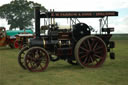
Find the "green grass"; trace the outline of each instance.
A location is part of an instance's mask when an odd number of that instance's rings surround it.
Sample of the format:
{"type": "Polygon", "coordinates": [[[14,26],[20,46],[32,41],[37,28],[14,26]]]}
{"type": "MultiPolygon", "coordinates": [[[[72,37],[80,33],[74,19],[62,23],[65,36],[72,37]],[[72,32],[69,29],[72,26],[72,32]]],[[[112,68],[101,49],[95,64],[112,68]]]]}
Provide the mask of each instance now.
{"type": "Polygon", "coordinates": [[[128,44],[128,40],[116,40],[116,47],[114,50],[116,54],[116,59],[114,60],[110,60],[110,58],[108,56],[105,62],[100,68],[92,69],[87,68],[83,69],[79,66],[73,66],[69,64],[65,61],[61,60],[56,62],[51,62],[45,72],[37,72],[35,73],[24,70],[19,66],[17,61],[17,57],[19,50],[17,49],[11,49],[8,47],[1,47],[0,50],[0,85],[128,85],[128,44]]]}
{"type": "Polygon", "coordinates": [[[113,34],[112,37],[113,40],[128,40],[128,34],[113,34]]]}

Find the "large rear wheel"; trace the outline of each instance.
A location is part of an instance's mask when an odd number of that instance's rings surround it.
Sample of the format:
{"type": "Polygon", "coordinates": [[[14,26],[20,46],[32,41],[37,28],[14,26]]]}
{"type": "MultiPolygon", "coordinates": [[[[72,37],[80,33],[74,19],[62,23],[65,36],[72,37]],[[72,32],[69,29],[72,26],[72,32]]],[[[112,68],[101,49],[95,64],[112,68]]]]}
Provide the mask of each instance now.
{"type": "Polygon", "coordinates": [[[86,36],[82,38],[78,41],[78,42],[75,47],[75,57],[78,63],[83,67],[95,68],[101,66],[104,62],[106,58],[107,53],[106,46],[103,40],[100,38],[96,36],[86,36]]]}

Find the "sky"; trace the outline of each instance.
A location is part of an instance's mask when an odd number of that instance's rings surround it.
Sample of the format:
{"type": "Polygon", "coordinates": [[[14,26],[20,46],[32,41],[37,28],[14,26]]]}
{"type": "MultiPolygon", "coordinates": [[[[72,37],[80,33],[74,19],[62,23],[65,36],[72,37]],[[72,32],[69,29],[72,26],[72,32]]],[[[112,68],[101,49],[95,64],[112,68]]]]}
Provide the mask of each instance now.
{"type": "MultiPolygon", "coordinates": [[[[55,11],[117,11],[119,12],[119,16],[117,17],[109,17],[109,27],[114,27],[115,29],[114,33],[128,33],[128,0],[27,0],[29,1],[33,1],[39,3],[43,6],[49,10],[51,9],[55,9],[55,11]]],[[[87,24],[92,26],[94,29],[98,30],[99,26],[99,19],[80,19],[82,20],[87,24]]],[[[2,19],[0,19],[0,26],[3,26],[7,28],[8,30],[9,26],[8,24],[7,26],[7,21],[2,19]]],[[[0,6],[3,6],[1,5],[9,3],[13,0],[0,0],[0,6]]],[[[63,24],[63,20],[58,24],[63,24]]],[[[67,22],[67,20],[64,21],[67,22]]]]}

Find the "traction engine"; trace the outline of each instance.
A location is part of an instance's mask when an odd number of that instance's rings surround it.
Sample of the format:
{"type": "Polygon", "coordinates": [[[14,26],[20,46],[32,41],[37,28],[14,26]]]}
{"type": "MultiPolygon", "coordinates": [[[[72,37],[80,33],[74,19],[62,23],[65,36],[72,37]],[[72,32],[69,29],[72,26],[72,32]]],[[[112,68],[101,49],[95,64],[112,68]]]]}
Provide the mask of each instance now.
{"type": "Polygon", "coordinates": [[[37,7],[35,9],[35,31],[36,37],[28,40],[28,46],[25,47],[21,49],[20,53],[19,51],[18,59],[19,65],[24,69],[28,69],[29,71],[36,72],[44,71],[48,66],[49,62],[52,61],[54,62],[59,60],[61,59],[66,61],[70,64],[75,65],[80,65],[81,67],[96,68],[101,66],[104,62],[106,58],[108,51],[110,55],[111,60],[115,58],[115,55],[112,49],[115,47],[115,43],[113,41],[109,41],[112,36],[111,32],[114,31],[114,28],[109,28],[108,25],[108,16],[118,16],[118,12],[114,11],[105,11],[79,12],[68,12],[50,12],[40,13],[40,9],[41,8],[37,7]],[[92,27],[87,25],[87,24],[80,22],[72,24],[71,29],[60,29],[58,25],[54,23],[48,24],[50,25],[45,25],[40,27],[40,18],[51,18],[51,22],[56,18],[70,18],[70,19],[73,23],[72,18],[78,19],[76,18],[101,18],[100,21],[100,33],[98,34],[93,34],[91,33],[93,29],[92,27]],[[47,34],[41,34],[41,30],[43,30],[45,33],[47,30],[47,34]]]}

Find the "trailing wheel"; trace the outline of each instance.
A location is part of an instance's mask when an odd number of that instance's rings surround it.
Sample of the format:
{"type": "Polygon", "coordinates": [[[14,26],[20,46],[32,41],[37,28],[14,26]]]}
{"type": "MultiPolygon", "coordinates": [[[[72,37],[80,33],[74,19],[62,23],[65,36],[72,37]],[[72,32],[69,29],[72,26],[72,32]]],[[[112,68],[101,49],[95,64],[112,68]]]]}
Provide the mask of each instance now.
{"type": "Polygon", "coordinates": [[[41,72],[45,70],[48,66],[49,62],[50,59],[48,54],[46,50],[40,47],[33,47],[29,49],[25,56],[25,60],[24,58],[26,68],[30,71],[35,72],[41,72]]]}
{"type": "Polygon", "coordinates": [[[95,68],[101,66],[104,62],[106,58],[107,53],[106,46],[103,40],[100,38],[96,36],[86,36],[82,38],[77,42],[77,43],[75,47],[75,57],[78,63],[83,67],[95,68]]]}
{"type": "Polygon", "coordinates": [[[24,69],[26,69],[24,59],[26,53],[29,48],[30,47],[25,46],[27,47],[22,48],[19,53],[18,56],[18,62],[20,66],[24,69]]]}

